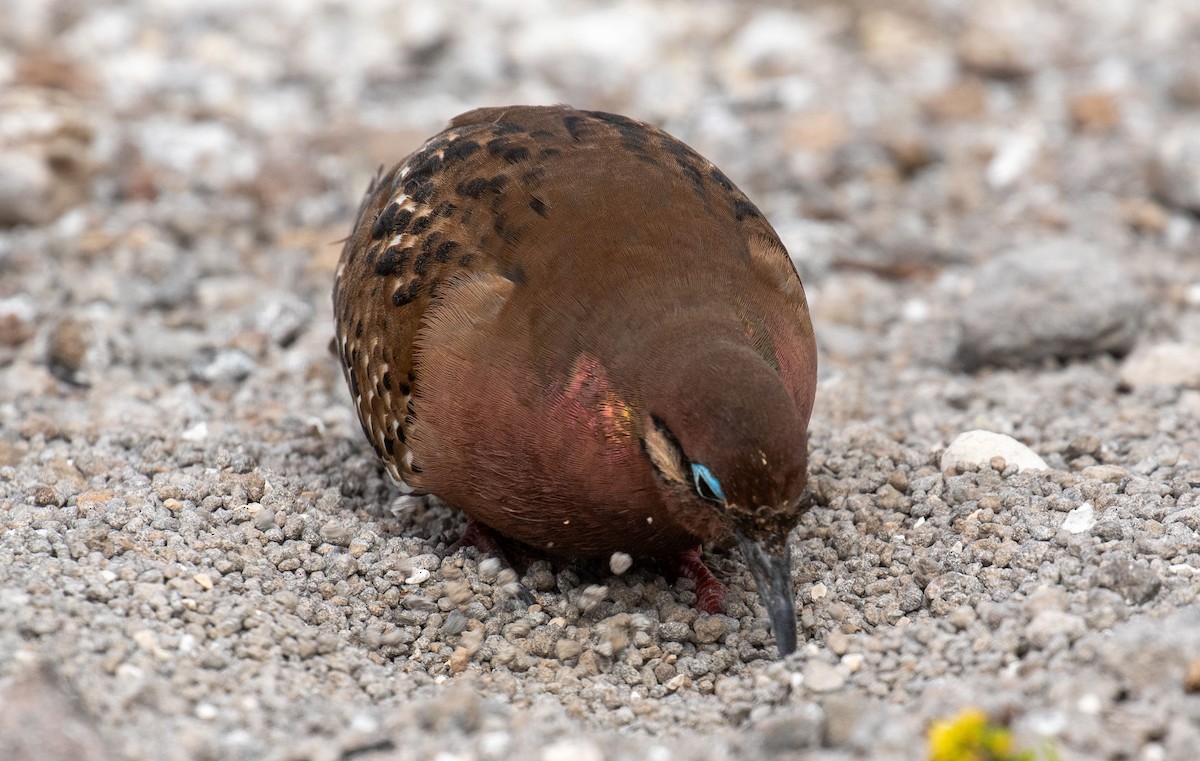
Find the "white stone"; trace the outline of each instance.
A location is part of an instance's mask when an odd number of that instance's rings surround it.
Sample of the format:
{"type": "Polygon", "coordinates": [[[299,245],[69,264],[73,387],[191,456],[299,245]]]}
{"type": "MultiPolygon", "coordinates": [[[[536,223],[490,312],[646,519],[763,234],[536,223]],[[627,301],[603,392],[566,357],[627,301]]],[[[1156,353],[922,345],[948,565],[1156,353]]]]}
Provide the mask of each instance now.
{"type": "Polygon", "coordinates": [[[541,761],[603,761],[604,755],[597,746],[587,741],[562,739],[544,747],[540,755],[541,761]]]}
{"type": "Polygon", "coordinates": [[[821,661],[816,661],[809,664],[804,673],[806,685],[811,691],[821,693],[834,691],[842,688],[845,684],[845,676],[840,668],[821,661]]]}
{"type": "Polygon", "coordinates": [[[1033,450],[1015,439],[1006,435],[978,429],[959,434],[943,454],[940,461],[940,466],[944,471],[953,466],[973,465],[980,468],[989,465],[993,457],[1001,456],[1008,465],[1014,465],[1020,470],[1045,470],[1049,467],[1033,450]]]}
{"type": "Polygon", "coordinates": [[[622,552],[614,552],[610,558],[610,569],[615,575],[620,575],[628,571],[632,564],[632,559],[629,554],[622,552]]]}
{"type": "Polygon", "coordinates": [[[413,574],[405,579],[403,583],[410,584],[422,584],[430,578],[430,571],[426,569],[420,568],[414,571],[413,574]]]}
{"type": "Polygon", "coordinates": [[[1069,533],[1076,534],[1085,532],[1090,530],[1096,523],[1093,505],[1089,502],[1085,502],[1069,512],[1063,522],[1061,528],[1069,533]]]}
{"type": "Polygon", "coordinates": [[[1179,343],[1169,342],[1137,350],[1123,362],[1120,372],[1121,384],[1133,389],[1148,386],[1167,386],[1200,388],[1200,346],[1192,346],[1179,343]]]}

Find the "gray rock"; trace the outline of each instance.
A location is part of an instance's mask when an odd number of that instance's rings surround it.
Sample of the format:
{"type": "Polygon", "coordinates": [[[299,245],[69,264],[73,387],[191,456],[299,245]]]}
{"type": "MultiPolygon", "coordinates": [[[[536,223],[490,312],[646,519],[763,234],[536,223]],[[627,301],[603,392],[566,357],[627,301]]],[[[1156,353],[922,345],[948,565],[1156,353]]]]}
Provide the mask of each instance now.
{"type": "Polygon", "coordinates": [[[1068,642],[1076,639],[1086,631],[1086,624],[1081,617],[1065,612],[1054,610],[1044,610],[1036,615],[1026,628],[1025,636],[1036,649],[1046,649],[1057,638],[1063,638],[1068,642]]]}
{"type": "Polygon", "coordinates": [[[1171,205],[1194,212],[1200,212],[1200,123],[1192,122],[1179,125],[1157,140],[1157,150],[1151,162],[1149,174],[1151,184],[1158,196],[1171,205]]]}
{"type": "Polygon", "coordinates": [[[1066,359],[1103,353],[1126,354],[1133,346],[1148,302],[1132,276],[1113,254],[1080,240],[1060,238],[1010,251],[980,266],[974,277],[975,288],[961,306],[960,323],[961,332],[956,357],[967,370],[987,366],[1020,366],[1052,358],[1066,359]]]}
{"type": "Polygon", "coordinates": [[[203,350],[196,355],[189,367],[189,378],[195,381],[217,385],[234,385],[246,379],[257,368],[254,359],[240,349],[228,349],[219,351],[203,350]]]}
{"type": "Polygon", "coordinates": [[[95,720],[84,712],[80,699],[50,665],[44,664],[30,669],[0,692],[0,749],[8,761],[97,761],[120,758],[99,733],[95,720]]]}
{"type": "Polygon", "coordinates": [[[976,578],[957,571],[951,571],[939,575],[931,580],[925,587],[925,597],[928,601],[932,612],[939,616],[947,615],[963,604],[973,604],[983,591],[983,584],[976,578]]]}
{"type": "Polygon", "coordinates": [[[762,752],[768,757],[792,753],[806,749],[820,746],[823,735],[824,712],[820,706],[812,703],[806,703],[765,720],[760,727],[762,752]]]}
{"type": "Polygon", "coordinates": [[[1157,594],[1162,585],[1162,581],[1146,561],[1141,559],[1135,560],[1122,551],[1110,554],[1101,564],[1096,574],[1096,583],[1100,586],[1114,591],[1121,595],[1128,603],[1139,604],[1147,602],[1157,594]]]}

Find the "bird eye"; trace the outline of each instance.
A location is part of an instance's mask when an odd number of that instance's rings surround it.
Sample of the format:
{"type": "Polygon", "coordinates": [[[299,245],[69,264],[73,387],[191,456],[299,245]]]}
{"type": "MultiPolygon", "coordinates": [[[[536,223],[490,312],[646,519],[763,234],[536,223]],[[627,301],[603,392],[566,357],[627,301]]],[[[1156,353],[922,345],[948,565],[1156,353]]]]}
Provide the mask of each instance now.
{"type": "Polygon", "coordinates": [[[718,480],[706,466],[698,463],[692,463],[691,467],[696,490],[702,498],[713,501],[723,503],[725,498],[718,480]]]}

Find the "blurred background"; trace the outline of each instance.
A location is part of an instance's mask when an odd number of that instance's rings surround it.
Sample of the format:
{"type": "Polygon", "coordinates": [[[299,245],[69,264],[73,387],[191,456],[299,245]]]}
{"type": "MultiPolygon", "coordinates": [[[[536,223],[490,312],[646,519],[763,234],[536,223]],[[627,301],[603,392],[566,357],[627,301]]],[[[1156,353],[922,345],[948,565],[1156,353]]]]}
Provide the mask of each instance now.
{"type": "MultiPolygon", "coordinates": [[[[821,349],[821,377],[812,428],[812,482],[820,501],[797,531],[800,622],[810,641],[787,670],[761,664],[750,608],[686,647],[695,672],[649,657],[640,677],[655,700],[635,700],[616,668],[579,670],[582,688],[547,694],[561,667],[548,646],[516,667],[473,660],[489,699],[534,694],[544,710],[512,747],[533,755],[545,724],[569,743],[581,726],[693,733],[708,758],[745,758],[746,736],[768,757],[823,743],[845,751],[829,758],[913,758],[928,720],[958,709],[964,695],[1015,719],[1025,736],[1058,735],[1066,758],[1195,758],[1197,697],[1181,695],[1183,646],[1195,647],[1194,570],[1200,562],[1200,108],[1200,3],[1194,0],[866,0],[785,2],[510,0],[0,0],[0,512],[21,525],[0,537],[0,674],[48,652],[132,758],[340,758],[358,754],[354,732],[379,725],[441,759],[443,716],[481,715],[440,686],[457,638],[351,593],[384,595],[392,556],[428,557],[452,518],[383,511],[393,496],[363,440],[331,353],[330,288],[341,245],[371,174],[400,160],[458,113],[484,105],[561,102],[622,113],[664,127],[719,165],[773,222],[803,276],[821,349]],[[960,461],[943,457],[948,442],[974,427],[1010,435],[1031,446],[1050,468],[1039,481],[989,450],[960,461]],[[361,574],[322,555],[361,531],[361,574]],[[182,635],[180,594],[202,604],[182,635]],[[407,711],[413,682],[430,687],[420,712],[407,711]]],[[[652,573],[632,581],[666,600],[678,592],[652,573]]],[[[504,757],[475,732],[476,758],[504,757]]],[[[580,643],[601,630],[580,616],[580,643]]],[[[584,757],[565,747],[542,761],[584,757]]]]}
{"type": "MultiPolygon", "coordinates": [[[[1156,300],[1195,304],[1194,268],[1183,274],[1139,256],[1194,253],[1200,194],[1200,7],[1188,0],[983,3],[963,0],[890,0],[886,2],[617,2],[397,1],[123,2],[5,0],[0,6],[0,246],[0,323],[8,326],[0,352],[10,352],[32,334],[32,319],[54,305],[123,304],[155,319],[188,304],[234,312],[247,306],[236,297],[267,284],[294,318],[325,307],[324,290],[361,191],[377,166],[395,163],[457,113],[482,105],[561,102],[624,113],[662,126],[706,154],[750,194],[774,222],[809,284],[826,355],[855,359],[868,355],[985,365],[995,358],[955,342],[979,343],[976,327],[959,325],[959,301],[974,288],[970,268],[1007,249],[1046,237],[1095,244],[1156,300]],[[879,340],[916,323],[927,337],[902,351],[888,351],[879,340]],[[43,273],[17,290],[12,272],[27,266],[43,273]]],[[[1020,347],[1002,365],[1113,348],[1107,336],[1073,335],[1069,326],[1050,348],[1020,347]]],[[[1141,306],[1119,321],[1116,349],[1130,350],[1141,306]]],[[[253,324],[225,325],[225,339],[253,324]]],[[[114,325],[117,340],[136,326],[114,325]]]]}

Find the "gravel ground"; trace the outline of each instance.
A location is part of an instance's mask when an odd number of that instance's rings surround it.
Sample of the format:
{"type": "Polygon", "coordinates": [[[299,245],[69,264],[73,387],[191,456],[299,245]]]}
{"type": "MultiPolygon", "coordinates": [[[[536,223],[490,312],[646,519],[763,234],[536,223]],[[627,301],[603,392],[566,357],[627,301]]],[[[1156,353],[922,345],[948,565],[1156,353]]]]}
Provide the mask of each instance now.
{"type": "Polygon", "coordinates": [[[1200,722],[1200,10],[1195,0],[807,2],[794,9],[755,2],[418,2],[5,0],[0,10],[0,750],[5,759],[218,759],[325,760],[920,759],[930,721],[978,705],[1031,748],[1049,738],[1062,759],[1195,759],[1200,722]],[[730,586],[725,616],[697,614],[692,590],[649,569],[531,567],[525,579],[539,603],[523,610],[503,578],[469,551],[439,556],[462,525],[444,506],[396,497],[360,433],[329,345],[331,272],[360,195],[377,164],[395,162],[459,111],[507,102],[563,102],[621,112],[662,125],[714,160],[768,212],[806,279],[823,358],[810,461],[817,502],[792,537],[802,648],[778,662],[749,576],[737,555],[708,557],[730,586]]]}

